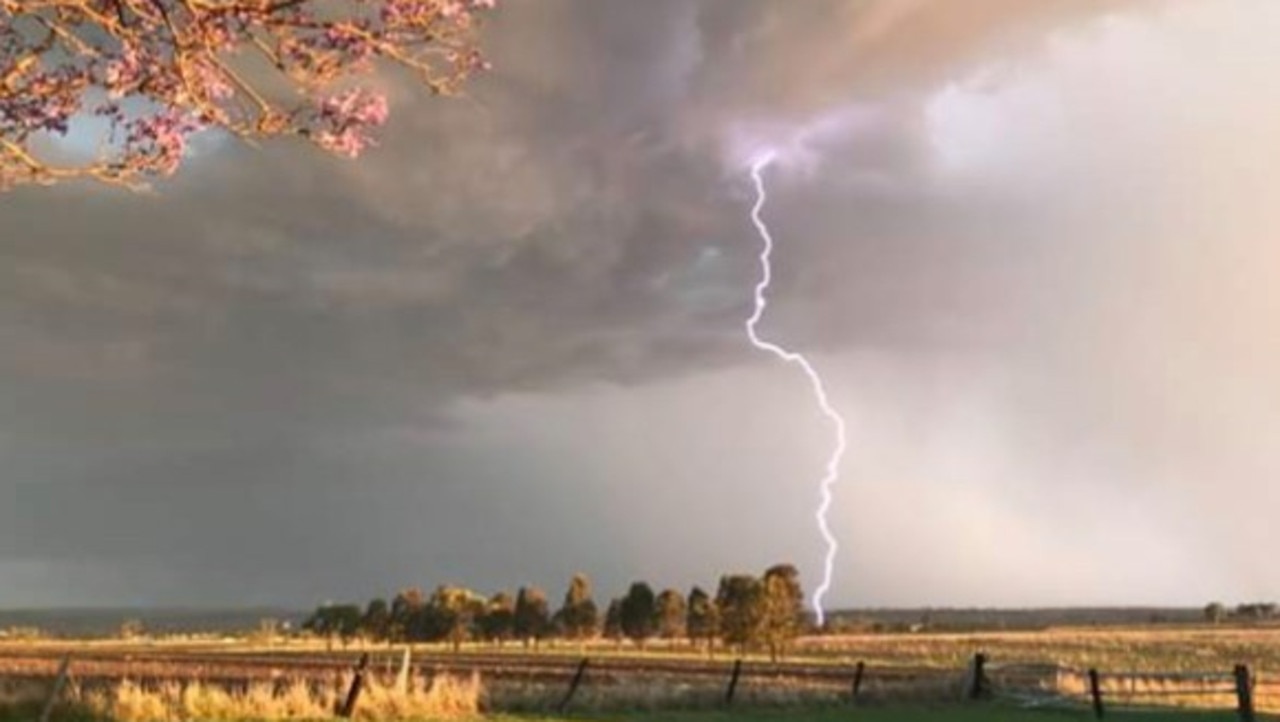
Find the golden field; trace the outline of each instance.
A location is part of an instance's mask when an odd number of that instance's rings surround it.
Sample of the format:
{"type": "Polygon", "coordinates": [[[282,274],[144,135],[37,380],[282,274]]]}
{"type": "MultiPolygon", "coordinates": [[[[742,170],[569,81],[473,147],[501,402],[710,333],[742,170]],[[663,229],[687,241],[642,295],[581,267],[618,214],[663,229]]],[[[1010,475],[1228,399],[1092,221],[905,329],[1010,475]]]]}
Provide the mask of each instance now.
{"type": "MultiPolygon", "coordinates": [[[[356,711],[359,718],[397,720],[466,716],[482,712],[546,713],[555,709],[580,656],[594,660],[571,708],[596,712],[716,708],[721,702],[733,656],[724,649],[710,655],[685,643],[651,643],[643,650],[607,641],[544,644],[536,651],[519,646],[465,645],[459,654],[443,646],[415,645],[413,673],[406,688],[394,683],[394,668],[402,650],[356,643],[345,649],[314,640],[272,640],[188,639],[0,642],[0,688],[10,707],[35,705],[63,654],[73,655],[73,681],[65,696],[71,706],[94,717],[136,722],[146,719],[313,719],[330,716],[350,677],[350,666],[363,649],[375,652],[367,686],[356,711]]],[[[860,661],[868,665],[860,696],[867,703],[948,701],[960,698],[965,669],[976,652],[986,653],[997,695],[1008,700],[1051,698],[1080,705],[1087,699],[1087,668],[1100,670],[1104,695],[1110,705],[1232,708],[1236,702],[1230,673],[1235,664],[1248,664],[1256,679],[1255,699],[1258,710],[1280,712],[1280,628],[1219,626],[1075,627],[1026,632],[852,634],[801,638],[781,665],[772,665],[762,656],[748,656],[736,702],[746,708],[788,706],[825,707],[848,704],[853,666],[860,661]]]]}

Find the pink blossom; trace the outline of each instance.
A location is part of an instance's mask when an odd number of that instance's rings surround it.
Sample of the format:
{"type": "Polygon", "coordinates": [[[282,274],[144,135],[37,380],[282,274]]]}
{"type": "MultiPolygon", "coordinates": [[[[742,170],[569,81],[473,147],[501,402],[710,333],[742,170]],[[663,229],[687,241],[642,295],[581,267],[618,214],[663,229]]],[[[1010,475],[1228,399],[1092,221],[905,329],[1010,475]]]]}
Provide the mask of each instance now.
{"type": "MultiPolygon", "coordinates": [[[[496,0],[360,0],[332,5],[325,0],[305,0],[282,7],[256,0],[221,0],[215,3],[187,3],[176,0],[150,0],[162,13],[127,12],[129,22],[119,23],[80,13],[47,14],[48,4],[2,1],[0,9],[0,140],[34,154],[37,133],[65,133],[77,114],[108,118],[113,133],[101,158],[80,171],[95,178],[132,179],[174,172],[182,160],[190,136],[208,122],[245,137],[303,135],[330,152],[353,157],[373,143],[372,132],[388,121],[387,98],[360,86],[334,93],[326,89],[370,74],[374,60],[405,66],[426,79],[433,89],[450,89],[470,74],[489,67],[475,46],[475,14],[496,7],[496,0]],[[294,101],[252,85],[260,78],[231,77],[223,63],[240,54],[256,55],[299,92],[294,101]],[[36,36],[21,28],[45,23],[57,26],[52,48],[36,49],[36,36]]],[[[14,153],[0,154],[0,183],[9,185],[49,177],[48,168],[30,163],[14,153]]],[[[79,170],[62,168],[59,174],[72,176],[79,170]]]]}

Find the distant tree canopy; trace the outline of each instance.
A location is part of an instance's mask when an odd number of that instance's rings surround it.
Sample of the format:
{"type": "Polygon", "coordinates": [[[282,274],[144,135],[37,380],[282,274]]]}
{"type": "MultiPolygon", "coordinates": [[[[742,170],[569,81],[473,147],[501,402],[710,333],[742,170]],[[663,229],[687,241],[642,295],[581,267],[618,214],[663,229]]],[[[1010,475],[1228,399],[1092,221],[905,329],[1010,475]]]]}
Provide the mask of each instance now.
{"type": "Polygon", "coordinates": [[[427,606],[429,631],[428,641],[448,641],[457,651],[463,642],[473,638],[477,629],[478,621],[483,615],[487,606],[487,600],[482,596],[468,589],[456,586],[441,585],[433,594],[427,606]]]}
{"type": "Polygon", "coordinates": [[[500,646],[514,636],[515,630],[515,600],[508,592],[498,592],[489,599],[485,613],[479,623],[483,638],[500,646]]]}
{"type": "Polygon", "coordinates": [[[398,593],[391,603],[391,617],[388,637],[393,643],[418,638],[420,612],[425,605],[425,596],[419,588],[409,588],[398,593]]]}
{"type": "Polygon", "coordinates": [[[352,604],[331,604],[319,607],[302,625],[304,629],[324,638],[331,644],[335,637],[340,639],[345,646],[361,632],[361,622],[363,615],[359,606],[352,604]]]}
{"type": "Polygon", "coordinates": [[[700,587],[694,586],[691,590],[686,603],[686,632],[692,642],[696,644],[700,641],[705,641],[709,652],[719,631],[719,614],[713,599],[700,587]]]}
{"type": "Polygon", "coordinates": [[[1204,615],[1206,621],[1213,624],[1220,624],[1226,616],[1226,608],[1221,602],[1213,602],[1205,606],[1204,615]]]}
{"type": "Polygon", "coordinates": [[[584,639],[594,636],[599,625],[599,614],[597,606],[592,597],[590,582],[584,574],[577,574],[572,579],[565,596],[563,605],[557,614],[557,623],[564,636],[570,639],[584,639]]]}
{"type": "Polygon", "coordinates": [[[621,613],[623,600],[620,598],[615,598],[610,601],[605,616],[602,633],[606,639],[621,641],[625,636],[623,630],[621,613]]]}
{"type": "Polygon", "coordinates": [[[620,609],[620,621],[624,635],[642,647],[646,640],[654,635],[657,625],[657,615],[656,598],[651,587],[646,582],[635,582],[630,587],[627,594],[622,601],[620,609]]]}
{"type": "Polygon", "coordinates": [[[1277,603],[1265,602],[1256,602],[1237,605],[1232,616],[1238,619],[1245,620],[1268,620],[1276,617],[1278,608],[1277,603]]]}
{"type": "Polygon", "coordinates": [[[803,593],[800,586],[798,570],[788,563],[770,567],[764,574],[761,593],[761,638],[768,649],[772,660],[777,661],[792,641],[799,635],[803,618],[803,593]]]}
{"type": "Polygon", "coordinates": [[[663,639],[672,640],[683,638],[686,633],[686,601],[682,594],[674,589],[666,589],[657,596],[656,603],[657,635],[663,639]]]}
{"type": "Polygon", "coordinates": [[[720,581],[715,601],[719,614],[720,631],[725,644],[737,646],[743,653],[750,644],[760,639],[763,628],[764,605],[763,607],[764,586],[760,578],[748,575],[739,574],[723,576],[720,581]]]}
{"type": "Polygon", "coordinates": [[[355,157],[370,141],[370,130],[387,120],[386,97],[367,86],[379,62],[411,71],[433,92],[449,93],[484,63],[476,47],[476,12],[493,6],[495,0],[221,0],[214,2],[182,0],[0,0],[0,189],[26,183],[51,183],[75,177],[137,186],[149,178],[172,174],[182,162],[189,137],[200,129],[215,128],[248,140],[285,136],[301,137],[328,151],[355,157]],[[77,123],[82,134],[99,124],[101,137],[87,140],[98,148],[91,159],[80,161],[57,147],[54,138],[70,134],[77,123]]]}
{"type": "Polygon", "coordinates": [[[370,639],[377,642],[391,641],[392,619],[390,607],[384,599],[372,599],[367,606],[361,621],[362,632],[370,639]]]}
{"type": "Polygon", "coordinates": [[[521,587],[517,595],[514,613],[514,629],[516,637],[522,640],[527,647],[531,641],[535,644],[540,640],[546,637],[551,630],[549,607],[545,593],[536,587],[521,587]]]}
{"type": "Polygon", "coordinates": [[[640,647],[655,636],[672,641],[686,636],[693,644],[705,643],[710,652],[717,638],[743,652],[753,647],[766,648],[776,660],[804,627],[803,596],[796,568],[786,563],[772,566],[760,577],[740,573],[721,577],[715,598],[696,585],[686,597],[670,587],[657,595],[646,581],[632,582],[624,596],[613,598],[601,619],[588,577],[579,573],[570,580],[561,608],[552,617],[545,592],[535,587],[521,587],[514,597],[504,590],[487,598],[463,586],[439,585],[429,597],[419,588],[402,589],[390,602],[376,597],[363,608],[353,604],[325,604],[315,610],[301,628],[330,642],[340,640],[344,645],[358,637],[373,643],[430,642],[448,644],[457,650],[466,642],[479,640],[500,644],[516,638],[528,645],[550,637],[581,641],[601,636],[618,641],[628,639],[640,647]]]}

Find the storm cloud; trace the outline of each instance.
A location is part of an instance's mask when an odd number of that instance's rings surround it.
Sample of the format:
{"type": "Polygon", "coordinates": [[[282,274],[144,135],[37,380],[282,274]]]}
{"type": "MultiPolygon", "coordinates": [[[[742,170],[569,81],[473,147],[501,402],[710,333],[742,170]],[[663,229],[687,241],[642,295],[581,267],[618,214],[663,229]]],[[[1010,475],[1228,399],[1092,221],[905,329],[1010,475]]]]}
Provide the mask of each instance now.
{"type": "Polygon", "coordinates": [[[506,0],[484,28],[494,68],[457,99],[430,99],[399,77],[385,77],[395,114],[378,147],[354,164],[283,143],[255,150],[210,136],[180,175],[149,196],[91,187],[21,189],[0,197],[0,491],[0,604],[311,603],[456,580],[486,591],[527,582],[557,589],[579,569],[610,593],[637,576],[662,584],[713,583],[715,573],[794,560],[811,586],[821,548],[811,517],[829,436],[798,373],[752,351],[741,333],[758,267],[743,165],[765,146],[783,147],[765,214],[780,242],[765,334],[812,355],[853,426],[832,520],[843,546],[831,601],[839,605],[1186,603],[1280,595],[1259,551],[1280,541],[1268,518],[1280,464],[1280,358],[1274,204],[1280,13],[1263,0],[1215,3],[896,0],[789,3],[760,0],[506,0]]]}

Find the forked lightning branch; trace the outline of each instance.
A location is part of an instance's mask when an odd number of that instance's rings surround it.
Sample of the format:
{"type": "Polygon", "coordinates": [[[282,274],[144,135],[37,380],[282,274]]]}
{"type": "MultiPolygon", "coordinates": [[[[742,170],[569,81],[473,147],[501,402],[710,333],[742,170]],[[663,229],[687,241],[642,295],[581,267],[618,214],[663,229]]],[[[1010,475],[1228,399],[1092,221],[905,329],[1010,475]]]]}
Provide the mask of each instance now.
{"type": "Polygon", "coordinates": [[[822,414],[830,420],[835,430],[835,444],[819,486],[819,501],[815,516],[818,528],[826,546],[823,562],[821,583],[815,589],[811,603],[819,627],[825,623],[823,600],[831,586],[835,560],[838,550],[838,544],[828,525],[828,514],[833,498],[832,488],[838,478],[839,467],[846,449],[846,425],[843,418],[830,403],[821,377],[805,356],[760,338],[756,328],[767,307],[766,292],[772,280],[771,256],[774,244],[772,236],[761,215],[767,196],[762,172],[774,161],[774,154],[768,153],[754,162],[751,172],[756,191],[756,199],[751,212],[751,219],[763,243],[759,257],[762,274],[754,292],[754,311],[746,322],[747,335],[753,345],[801,368],[808,378],[822,414]]]}

